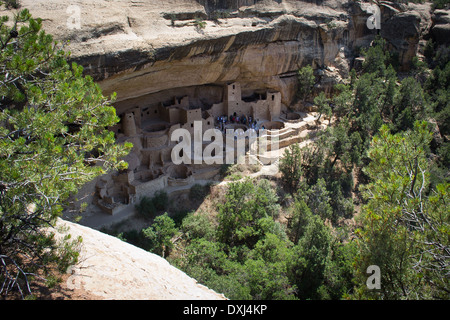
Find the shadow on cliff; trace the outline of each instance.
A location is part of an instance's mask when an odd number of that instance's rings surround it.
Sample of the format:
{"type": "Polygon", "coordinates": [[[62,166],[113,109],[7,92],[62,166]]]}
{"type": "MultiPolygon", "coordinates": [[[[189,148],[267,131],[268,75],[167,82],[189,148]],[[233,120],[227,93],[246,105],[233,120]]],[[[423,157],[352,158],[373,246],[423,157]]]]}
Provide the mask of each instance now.
{"type": "MultiPolygon", "coordinates": [[[[244,6],[251,6],[264,1],[261,0],[195,0],[204,7],[206,12],[209,13],[220,10],[236,10],[244,6]]],[[[322,4],[323,0],[304,0],[304,2],[311,2],[315,3],[320,2],[322,4]]],[[[280,4],[284,1],[282,0],[272,0],[273,3],[280,4]]]]}

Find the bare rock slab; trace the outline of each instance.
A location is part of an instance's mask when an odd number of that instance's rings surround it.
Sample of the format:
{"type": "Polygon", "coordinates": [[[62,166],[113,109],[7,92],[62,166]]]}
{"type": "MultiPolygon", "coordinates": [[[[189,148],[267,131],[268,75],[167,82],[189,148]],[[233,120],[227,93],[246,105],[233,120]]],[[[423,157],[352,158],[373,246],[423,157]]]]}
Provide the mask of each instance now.
{"type": "Polygon", "coordinates": [[[63,220],[58,220],[58,227],[62,227],[74,238],[81,236],[83,240],[80,253],[79,262],[68,271],[72,274],[67,280],[67,288],[72,289],[82,289],[94,295],[105,299],[116,300],[226,300],[224,296],[200,284],[194,279],[173,266],[161,257],[129,244],[115,237],[110,236],[90,228],[63,220]]]}

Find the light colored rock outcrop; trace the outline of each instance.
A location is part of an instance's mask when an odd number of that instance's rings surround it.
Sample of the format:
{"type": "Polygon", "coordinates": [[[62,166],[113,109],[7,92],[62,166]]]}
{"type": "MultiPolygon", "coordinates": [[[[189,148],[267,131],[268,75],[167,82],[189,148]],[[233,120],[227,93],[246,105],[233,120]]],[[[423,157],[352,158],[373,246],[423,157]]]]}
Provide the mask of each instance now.
{"type": "Polygon", "coordinates": [[[72,238],[82,237],[81,251],[78,263],[69,270],[71,274],[67,281],[67,288],[72,289],[81,289],[102,299],[125,300],[193,300],[197,299],[210,300],[223,300],[225,297],[199,284],[195,280],[171,265],[161,257],[126,243],[115,237],[110,236],[90,228],[63,220],[58,220],[58,229],[64,229],[59,235],[71,234],[72,238]]]}

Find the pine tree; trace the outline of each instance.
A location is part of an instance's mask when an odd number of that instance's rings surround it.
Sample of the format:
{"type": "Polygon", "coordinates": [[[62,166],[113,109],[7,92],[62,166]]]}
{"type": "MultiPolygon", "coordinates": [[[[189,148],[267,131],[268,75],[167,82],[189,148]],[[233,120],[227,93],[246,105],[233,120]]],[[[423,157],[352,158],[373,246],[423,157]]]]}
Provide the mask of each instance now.
{"type": "Polygon", "coordinates": [[[300,99],[304,101],[306,100],[312,91],[315,81],[314,71],[312,67],[308,65],[298,70],[297,74],[298,82],[298,89],[297,93],[300,99]]]}
{"type": "Polygon", "coordinates": [[[119,121],[110,99],[103,96],[99,87],[91,77],[84,76],[82,67],[67,62],[69,54],[63,51],[50,35],[41,30],[41,20],[32,18],[27,9],[18,12],[11,24],[7,16],[0,19],[0,124],[0,295],[8,295],[14,289],[19,290],[23,297],[30,294],[29,282],[39,272],[44,274],[57,264],[63,272],[76,258],[76,252],[56,242],[52,228],[66,205],[70,195],[75,194],[80,186],[109,170],[126,168],[126,163],[120,160],[130,149],[131,145],[116,145],[113,132],[106,129],[119,121]]]}
{"type": "Polygon", "coordinates": [[[282,182],[286,189],[291,193],[295,193],[300,184],[302,175],[301,160],[302,162],[301,150],[298,144],[293,144],[286,148],[283,156],[280,160],[279,169],[282,175],[282,182]]]}
{"type": "Polygon", "coordinates": [[[429,179],[428,146],[431,140],[431,135],[427,128],[427,123],[416,121],[413,130],[392,135],[386,125],[382,126],[379,134],[373,138],[372,145],[368,152],[371,162],[363,169],[372,181],[361,188],[367,203],[361,211],[361,229],[357,231],[359,254],[356,264],[360,281],[356,296],[360,298],[403,299],[426,299],[435,298],[448,299],[450,290],[448,278],[449,272],[448,259],[450,252],[449,242],[450,226],[450,212],[448,208],[449,194],[449,184],[439,184],[429,191],[429,179]],[[365,286],[366,270],[369,265],[377,265],[381,272],[381,289],[376,291],[368,290],[365,286]]]}

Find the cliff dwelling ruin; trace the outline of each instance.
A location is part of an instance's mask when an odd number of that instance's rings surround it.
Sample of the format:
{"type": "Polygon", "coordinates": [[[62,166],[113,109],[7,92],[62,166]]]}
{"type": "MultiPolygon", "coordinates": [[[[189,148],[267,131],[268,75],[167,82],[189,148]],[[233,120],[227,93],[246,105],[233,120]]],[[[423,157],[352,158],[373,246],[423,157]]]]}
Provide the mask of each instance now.
{"type": "MultiPolygon", "coordinates": [[[[191,185],[197,181],[218,180],[221,164],[210,164],[194,162],[190,164],[173,164],[171,156],[172,150],[178,141],[171,141],[172,133],[177,129],[185,129],[193,134],[195,124],[201,123],[202,134],[209,129],[218,129],[225,136],[227,129],[231,129],[235,132],[245,132],[249,130],[264,132],[264,138],[268,140],[268,148],[253,160],[263,164],[269,164],[279,159],[270,149],[275,140],[278,149],[300,141],[306,137],[300,133],[308,127],[299,113],[289,113],[281,102],[281,93],[273,91],[255,92],[250,96],[242,97],[241,86],[237,81],[222,86],[222,101],[211,105],[203,105],[193,102],[189,96],[173,97],[172,103],[162,102],[150,104],[145,102],[137,103],[131,107],[129,102],[116,106],[118,115],[122,120],[110,129],[114,132],[118,143],[133,142],[133,149],[124,160],[128,163],[128,169],[104,175],[84,186],[80,193],[83,201],[94,204],[107,214],[114,215],[135,204],[144,196],[151,196],[159,190],[191,185]]],[[[238,154],[233,148],[231,156],[229,152],[223,155],[236,159],[238,154]]],[[[204,143],[202,149],[209,144],[204,143]]],[[[241,138],[249,137],[243,134],[241,138]]]]}

